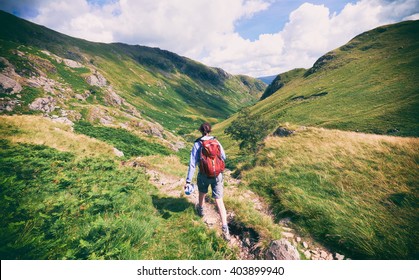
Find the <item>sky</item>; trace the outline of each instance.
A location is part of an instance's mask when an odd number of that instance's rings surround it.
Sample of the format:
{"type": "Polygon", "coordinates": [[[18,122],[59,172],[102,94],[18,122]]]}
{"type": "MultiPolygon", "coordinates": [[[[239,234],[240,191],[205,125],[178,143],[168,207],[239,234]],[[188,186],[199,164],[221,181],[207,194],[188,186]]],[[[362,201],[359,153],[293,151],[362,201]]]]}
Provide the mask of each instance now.
{"type": "Polygon", "coordinates": [[[0,9],[67,35],[97,42],[120,42],[129,44],[156,47],[174,52],[213,67],[219,67],[232,74],[243,74],[255,77],[276,75],[295,68],[310,68],[320,56],[346,43],[356,35],[382,25],[408,20],[419,20],[419,0],[308,0],[304,1],[298,0],[53,0],[0,0],[0,9]]]}

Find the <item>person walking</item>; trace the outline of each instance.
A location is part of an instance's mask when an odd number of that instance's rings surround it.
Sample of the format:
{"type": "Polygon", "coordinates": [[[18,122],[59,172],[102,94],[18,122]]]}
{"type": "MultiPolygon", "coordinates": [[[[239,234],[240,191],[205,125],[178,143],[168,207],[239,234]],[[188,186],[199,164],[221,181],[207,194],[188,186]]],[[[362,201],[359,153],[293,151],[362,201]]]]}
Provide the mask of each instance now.
{"type": "Polygon", "coordinates": [[[205,121],[199,128],[202,136],[195,141],[191,151],[188,171],[186,180],[185,189],[188,189],[194,175],[197,163],[199,166],[199,170],[197,178],[197,183],[199,194],[198,202],[196,206],[196,210],[199,216],[204,217],[204,208],[205,198],[208,192],[209,186],[211,184],[212,195],[215,200],[222,224],[222,234],[224,239],[228,241],[230,240],[230,235],[228,227],[226,209],[223,200],[223,173],[226,157],[225,152],[221,144],[215,137],[210,135],[211,129],[211,125],[205,121]]]}

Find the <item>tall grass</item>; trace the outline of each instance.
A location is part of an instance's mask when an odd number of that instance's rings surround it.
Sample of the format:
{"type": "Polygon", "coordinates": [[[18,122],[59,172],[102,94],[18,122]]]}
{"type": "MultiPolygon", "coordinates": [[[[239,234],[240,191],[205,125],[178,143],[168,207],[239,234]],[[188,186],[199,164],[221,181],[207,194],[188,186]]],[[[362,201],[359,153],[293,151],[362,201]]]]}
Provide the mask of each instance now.
{"type": "Polygon", "coordinates": [[[73,133],[72,128],[68,125],[51,121],[50,119],[39,116],[31,116],[25,115],[19,116],[13,115],[15,116],[0,116],[0,132],[2,137],[12,142],[26,143],[44,145],[54,148],[61,151],[74,153],[76,157],[87,157],[92,156],[96,157],[102,155],[111,158],[115,157],[112,146],[103,142],[87,136],[73,133]]]}
{"type": "Polygon", "coordinates": [[[140,138],[135,135],[124,129],[120,129],[108,127],[98,126],[94,126],[87,122],[81,121],[75,124],[74,128],[76,132],[80,133],[99,139],[112,145],[123,152],[125,157],[142,156],[147,155],[160,154],[167,155],[172,154],[170,150],[162,145],[157,143],[153,143],[140,138]]]}
{"type": "Polygon", "coordinates": [[[183,199],[167,198],[158,194],[156,189],[148,183],[148,178],[141,170],[121,167],[112,160],[95,157],[76,159],[72,153],[58,151],[42,145],[16,144],[0,138],[0,201],[1,205],[0,222],[2,230],[0,234],[0,259],[211,259],[234,258],[234,254],[215,233],[207,230],[194,213],[192,205],[183,199]]]}
{"type": "Polygon", "coordinates": [[[302,231],[335,250],[344,252],[348,256],[358,259],[414,259],[418,257],[418,217],[417,209],[418,205],[419,151],[419,143],[417,139],[379,136],[310,128],[300,131],[291,137],[283,138],[271,137],[266,140],[266,147],[258,154],[254,169],[241,171],[246,185],[265,197],[270,203],[278,218],[289,216],[302,231]]]}

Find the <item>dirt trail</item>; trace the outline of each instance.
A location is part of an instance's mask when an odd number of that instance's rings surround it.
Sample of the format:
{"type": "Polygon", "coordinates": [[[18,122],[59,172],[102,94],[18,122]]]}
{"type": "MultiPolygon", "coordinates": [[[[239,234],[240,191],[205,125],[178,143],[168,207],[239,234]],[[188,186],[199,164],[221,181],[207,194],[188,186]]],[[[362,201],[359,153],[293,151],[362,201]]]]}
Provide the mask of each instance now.
{"type": "MultiPolygon", "coordinates": [[[[161,192],[169,196],[176,197],[185,197],[189,201],[195,205],[198,201],[198,192],[197,188],[191,195],[185,195],[184,192],[183,187],[185,184],[185,179],[172,176],[164,174],[155,170],[147,170],[147,173],[150,177],[150,182],[154,184],[161,192]]],[[[214,203],[211,203],[207,198],[205,208],[205,214],[203,220],[208,227],[216,230],[221,234],[221,223],[220,218],[218,212],[214,203]]]]}
{"type": "MultiPolygon", "coordinates": [[[[258,246],[259,240],[259,234],[252,229],[247,228],[235,220],[234,214],[227,209],[229,226],[231,235],[230,246],[239,248],[239,258],[244,260],[261,259],[263,257],[258,246]]],[[[338,254],[334,254],[316,244],[310,240],[303,240],[290,226],[290,221],[286,219],[282,219],[279,223],[283,230],[282,236],[292,242],[295,247],[304,255],[306,259],[321,260],[326,260],[339,259],[344,257],[338,254]]],[[[190,196],[184,194],[183,186],[185,185],[185,179],[171,175],[168,175],[156,170],[150,169],[146,169],[147,173],[150,177],[150,182],[158,188],[163,193],[172,197],[184,197],[193,204],[196,205],[198,201],[198,192],[197,188],[190,196]]],[[[205,216],[202,218],[204,222],[210,229],[214,229],[221,237],[221,221],[215,203],[207,196],[205,207],[205,216]]],[[[249,190],[241,193],[241,196],[253,206],[255,210],[272,219],[274,218],[267,205],[261,200],[259,196],[249,190]]],[[[238,194],[238,187],[240,180],[235,179],[231,176],[231,172],[227,170],[224,174],[224,179],[228,186],[224,189],[225,195],[233,197],[238,194]]]]}

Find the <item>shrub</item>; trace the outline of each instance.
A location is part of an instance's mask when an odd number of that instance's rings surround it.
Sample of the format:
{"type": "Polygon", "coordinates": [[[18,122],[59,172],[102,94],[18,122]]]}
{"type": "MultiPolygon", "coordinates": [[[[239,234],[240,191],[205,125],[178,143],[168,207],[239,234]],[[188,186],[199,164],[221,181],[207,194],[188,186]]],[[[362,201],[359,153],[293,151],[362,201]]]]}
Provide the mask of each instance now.
{"type": "Polygon", "coordinates": [[[234,140],[241,141],[239,145],[240,149],[243,150],[248,149],[252,152],[256,152],[260,144],[263,140],[269,133],[272,128],[273,128],[272,121],[265,120],[256,115],[251,115],[249,109],[245,108],[239,112],[237,119],[232,122],[230,126],[226,128],[225,133],[231,136],[234,140]]]}

